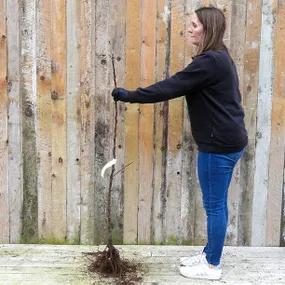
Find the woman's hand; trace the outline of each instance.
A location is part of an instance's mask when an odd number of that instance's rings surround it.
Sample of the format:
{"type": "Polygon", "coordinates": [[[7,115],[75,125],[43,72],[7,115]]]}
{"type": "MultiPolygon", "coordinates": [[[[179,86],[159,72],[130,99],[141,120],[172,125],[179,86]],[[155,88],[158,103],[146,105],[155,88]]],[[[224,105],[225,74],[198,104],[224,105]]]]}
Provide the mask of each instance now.
{"type": "Polygon", "coordinates": [[[114,88],[112,92],[112,94],[114,101],[118,101],[129,102],[128,93],[128,91],[126,89],[122,88],[114,88]]]}

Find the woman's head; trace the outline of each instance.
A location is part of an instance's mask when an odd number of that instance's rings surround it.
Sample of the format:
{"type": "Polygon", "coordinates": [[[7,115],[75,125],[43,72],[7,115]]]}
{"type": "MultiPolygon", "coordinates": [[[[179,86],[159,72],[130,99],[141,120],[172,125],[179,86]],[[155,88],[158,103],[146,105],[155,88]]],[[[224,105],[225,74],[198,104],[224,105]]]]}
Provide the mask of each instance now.
{"type": "Polygon", "coordinates": [[[188,30],[190,34],[190,40],[189,38],[190,43],[198,47],[197,54],[199,54],[204,51],[213,50],[226,49],[223,41],[223,37],[225,32],[226,26],[226,22],[225,17],[223,13],[220,9],[213,7],[201,7],[195,11],[192,16],[190,26],[188,30]]]}

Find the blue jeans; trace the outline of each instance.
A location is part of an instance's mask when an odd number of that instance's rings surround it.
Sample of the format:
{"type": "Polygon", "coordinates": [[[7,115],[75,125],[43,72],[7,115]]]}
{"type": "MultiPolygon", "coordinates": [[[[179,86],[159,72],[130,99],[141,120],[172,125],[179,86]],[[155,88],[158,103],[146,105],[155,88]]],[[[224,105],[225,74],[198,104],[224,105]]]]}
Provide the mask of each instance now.
{"type": "Polygon", "coordinates": [[[198,152],[198,173],[200,185],[202,192],[203,205],[207,216],[207,233],[208,241],[203,251],[205,252],[208,263],[216,266],[219,265],[222,254],[226,233],[228,218],[228,210],[227,203],[228,191],[234,168],[237,162],[243,154],[243,149],[242,151],[233,153],[212,153],[198,152]]]}

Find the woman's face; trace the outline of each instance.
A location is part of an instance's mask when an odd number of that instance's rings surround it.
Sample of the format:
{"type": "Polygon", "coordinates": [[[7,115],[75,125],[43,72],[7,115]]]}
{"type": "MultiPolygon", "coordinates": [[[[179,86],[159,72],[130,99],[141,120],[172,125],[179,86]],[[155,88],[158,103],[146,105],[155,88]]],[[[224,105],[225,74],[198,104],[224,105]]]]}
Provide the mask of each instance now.
{"type": "Polygon", "coordinates": [[[187,30],[188,37],[187,35],[187,41],[189,45],[193,44],[193,45],[197,46],[202,43],[204,34],[203,26],[201,22],[199,20],[196,14],[197,13],[193,13],[190,19],[190,24],[187,30]]]}

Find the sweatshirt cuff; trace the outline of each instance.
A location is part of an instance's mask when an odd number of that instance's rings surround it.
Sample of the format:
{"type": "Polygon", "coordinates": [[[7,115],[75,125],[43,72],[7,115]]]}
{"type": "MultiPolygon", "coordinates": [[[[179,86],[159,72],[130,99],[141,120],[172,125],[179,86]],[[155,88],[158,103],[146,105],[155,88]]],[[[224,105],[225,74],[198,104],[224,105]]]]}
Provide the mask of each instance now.
{"type": "Polygon", "coordinates": [[[137,101],[136,102],[137,92],[135,91],[128,91],[128,96],[127,94],[128,100],[130,103],[136,103],[137,101]]]}

